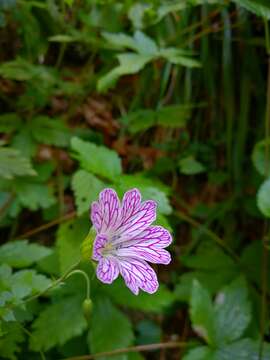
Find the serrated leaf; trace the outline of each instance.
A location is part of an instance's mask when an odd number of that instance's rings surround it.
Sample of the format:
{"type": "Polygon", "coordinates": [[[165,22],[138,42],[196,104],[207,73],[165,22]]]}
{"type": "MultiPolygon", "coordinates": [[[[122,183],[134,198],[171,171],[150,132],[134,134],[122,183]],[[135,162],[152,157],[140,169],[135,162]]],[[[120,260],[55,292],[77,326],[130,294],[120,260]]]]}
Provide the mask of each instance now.
{"type": "Polygon", "coordinates": [[[21,152],[15,149],[11,148],[6,148],[0,147],[0,177],[7,179],[12,179],[17,176],[23,176],[27,175],[32,176],[37,174],[32,167],[30,160],[22,156],[21,152]]]}
{"type": "Polygon", "coordinates": [[[5,263],[13,267],[26,267],[31,265],[35,262],[37,262],[43,258],[51,254],[52,250],[44,246],[37,244],[29,244],[27,240],[19,240],[11,242],[5,244],[0,247],[0,263],[5,263]]]}
{"type": "Polygon", "coordinates": [[[102,35],[107,41],[110,45],[112,45],[117,49],[122,49],[127,48],[132,49],[136,51],[137,50],[137,46],[136,42],[133,37],[130,36],[123,33],[113,33],[103,32],[102,35]]]}
{"type": "Polygon", "coordinates": [[[18,353],[21,351],[20,344],[21,343],[23,342],[25,337],[22,329],[17,323],[11,322],[13,323],[6,323],[4,324],[2,329],[2,333],[0,337],[0,353],[3,358],[6,358],[12,360],[16,360],[17,358],[16,353],[18,353]]]}
{"type": "Polygon", "coordinates": [[[164,48],[166,49],[161,49],[160,54],[164,57],[169,61],[174,64],[181,65],[189,68],[200,67],[201,67],[201,63],[198,61],[188,56],[188,53],[181,49],[173,48],[164,48]]]}
{"type": "Polygon", "coordinates": [[[116,177],[121,174],[122,170],[121,165],[121,160],[116,152],[105,147],[96,145],[93,143],[82,140],[74,136],[71,141],[71,145],[72,149],[75,153],[74,157],[78,160],[83,168],[95,174],[110,180],[115,180],[115,176],[116,177]]]}
{"type": "Polygon", "coordinates": [[[18,198],[18,200],[21,205],[34,211],[40,208],[46,209],[55,204],[56,200],[50,187],[46,185],[32,182],[28,180],[24,179],[25,180],[16,180],[15,187],[18,198]]]}
{"type": "Polygon", "coordinates": [[[88,216],[71,220],[65,223],[60,225],[57,232],[57,240],[56,244],[58,249],[59,254],[60,270],[62,274],[69,268],[78,261],[79,261],[81,256],[80,251],[80,247],[83,241],[89,232],[90,222],[88,216]]]}
{"type": "Polygon", "coordinates": [[[101,190],[102,190],[107,186],[103,182],[96,177],[90,173],[84,170],[78,170],[74,175],[72,179],[72,188],[74,192],[75,196],[75,200],[77,208],[77,212],[79,216],[86,212],[89,212],[90,206],[92,202],[98,199],[98,196],[101,190]]]}
{"type": "Polygon", "coordinates": [[[31,123],[31,131],[34,138],[38,142],[50,145],[54,145],[60,147],[65,147],[69,145],[71,137],[71,132],[60,119],[56,119],[45,116],[38,116],[33,119],[31,123]]]}
{"type": "Polygon", "coordinates": [[[168,199],[167,194],[169,190],[166,186],[159,182],[143,176],[134,174],[135,175],[123,175],[117,179],[116,184],[116,189],[119,195],[123,195],[126,191],[132,188],[136,188],[142,193],[143,200],[147,200],[151,199],[156,201],[158,205],[158,212],[165,215],[169,215],[172,211],[172,209],[168,199]]]}
{"type": "Polygon", "coordinates": [[[257,194],[257,203],[258,207],[262,213],[265,217],[270,217],[270,179],[265,180],[263,183],[260,187],[257,194]]]}
{"type": "Polygon", "coordinates": [[[215,313],[216,335],[217,341],[220,345],[232,342],[240,338],[250,322],[251,318],[251,305],[248,299],[247,285],[243,278],[238,278],[218,293],[215,302],[215,313]]]}
{"type": "Polygon", "coordinates": [[[180,172],[186,175],[195,175],[204,172],[206,169],[204,165],[202,164],[192,156],[188,156],[188,157],[181,159],[178,164],[179,164],[179,166],[180,172]]]}
{"type": "MultiPolygon", "coordinates": [[[[134,338],[132,327],[130,320],[107,299],[99,298],[94,307],[91,322],[91,327],[88,338],[91,351],[94,353],[105,351],[109,351],[129,346],[132,342],[134,338]]],[[[115,358],[116,359],[123,359],[122,355],[115,358]]],[[[106,357],[100,359],[106,360],[106,357]]]]}
{"type": "Polygon", "coordinates": [[[236,3],[241,6],[245,8],[249,11],[257,15],[266,19],[270,19],[270,5],[268,1],[269,0],[232,0],[236,3]]]}
{"type": "Polygon", "coordinates": [[[0,115],[0,132],[9,133],[10,133],[15,130],[17,130],[20,128],[21,124],[21,120],[19,116],[15,113],[8,113],[0,115]]]}
{"type": "Polygon", "coordinates": [[[82,302],[83,300],[81,296],[73,296],[71,297],[66,297],[55,303],[49,306],[39,314],[38,318],[34,322],[32,326],[33,331],[30,340],[30,347],[33,351],[48,350],[57,345],[62,345],[73,337],[81,335],[87,327],[87,324],[82,311],[82,302]]]}
{"type": "Polygon", "coordinates": [[[124,75],[133,74],[137,73],[144,68],[146,64],[152,60],[152,56],[148,55],[133,53],[125,53],[117,55],[118,62],[119,60],[119,65],[108,73],[103,76],[99,78],[97,85],[97,91],[103,92],[114,85],[118,78],[124,75]]]}
{"type": "Polygon", "coordinates": [[[214,309],[211,300],[210,296],[207,290],[203,288],[201,284],[196,280],[194,280],[192,290],[190,304],[190,314],[193,328],[196,333],[201,337],[205,339],[208,344],[215,344],[215,336],[214,309]]]}
{"type": "Polygon", "coordinates": [[[103,291],[113,299],[113,301],[120,305],[139,310],[143,311],[156,312],[156,313],[160,312],[165,308],[169,306],[174,302],[175,298],[174,296],[165,286],[161,285],[156,293],[151,295],[144,292],[140,292],[138,296],[134,296],[127,288],[124,284],[122,280],[119,279],[109,286],[104,287],[103,291]]]}
{"type": "Polygon", "coordinates": [[[34,270],[22,270],[17,272],[12,275],[11,284],[12,293],[19,299],[25,298],[26,296],[33,295],[39,292],[43,291],[51,285],[51,280],[46,277],[45,275],[39,274],[34,270]]]}

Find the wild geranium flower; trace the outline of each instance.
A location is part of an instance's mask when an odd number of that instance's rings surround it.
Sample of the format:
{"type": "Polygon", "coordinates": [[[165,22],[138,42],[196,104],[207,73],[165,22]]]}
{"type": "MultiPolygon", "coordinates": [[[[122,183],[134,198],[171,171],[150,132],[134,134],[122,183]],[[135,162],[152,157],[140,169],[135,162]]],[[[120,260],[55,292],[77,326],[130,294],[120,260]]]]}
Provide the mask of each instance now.
{"type": "Polygon", "coordinates": [[[113,189],[107,188],[100,193],[98,202],[93,202],[91,209],[91,219],[97,234],[94,242],[92,258],[99,262],[96,271],[98,279],[104,283],[110,284],[121,274],[128,288],[136,295],[139,293],[139,289],[149,293],[153,293],[157,290],[159,285],[155,271],[151,268],[147,262],[163,264],[167,264],[171,261],[171,257],[168,251],[163,249],[171,243],[172,238],[169,232],[164,228],[160,226],[150,226],[156,220],[156,211],[157,205],[155,201],[151,200],[141,202],[141,193],[136,189],[129,190],[125,193],[121,205],[117,194],[113,189]]]}

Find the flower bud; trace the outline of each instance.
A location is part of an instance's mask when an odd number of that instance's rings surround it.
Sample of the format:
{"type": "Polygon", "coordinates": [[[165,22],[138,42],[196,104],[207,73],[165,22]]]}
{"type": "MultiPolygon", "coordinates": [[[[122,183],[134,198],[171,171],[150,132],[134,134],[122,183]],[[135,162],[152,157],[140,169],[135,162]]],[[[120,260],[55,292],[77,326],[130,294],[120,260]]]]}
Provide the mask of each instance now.
{"type": "Polygon", "coordinates": [[[93,304],[91,299],[89,298],[88,298],[84,300],[82,306],[84,316],[88,323],[90,322],[92,312],[93,304]]]}

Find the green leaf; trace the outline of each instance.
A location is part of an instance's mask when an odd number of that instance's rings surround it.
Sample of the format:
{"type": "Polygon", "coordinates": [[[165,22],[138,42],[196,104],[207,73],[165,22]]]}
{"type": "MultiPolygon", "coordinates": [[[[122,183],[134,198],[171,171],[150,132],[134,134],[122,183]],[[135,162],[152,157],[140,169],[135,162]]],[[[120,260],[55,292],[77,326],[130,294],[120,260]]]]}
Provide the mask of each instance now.
{"type": "Polygon", "coordinates": [[[122,306],[126,306],[130,308],[137,309],[143,311],[153,312],[158,313],[173,303],[175,299],[174,295],[164,286],[161,284],[158,290],[155,294],[148,294],[144,292],[140,292],[138,296],[134,296],[130,291],[125,285],[122,280],[119,279],[109,286],[104,286],[102,290],[113,299],[113,301],[122,306]]]}
{"type": "Polygon", "coordinates": [[[60,119],[56,119],[50,118],[46,116],[38,116],[32,120],[31,124],[31,128],[32,134],[36,141],[42,143],[50,145],[54,145],[60,147],[65,147],[69,145],[71,137],[71,132],[60,119]]]}
{"type": "Polygon", "coordinates": [[[26,179],[21,180],[16,180],[15,187],[17,193],[18,199],[21,205],[34,211],[40,208],[46,209],[55,204],[56,200],[53,194],[53,190],[49,186],[42,184],[32,182],[26,179]]]}
{"type": "Polygon", "coordinates": [[[8,133],[12,133],[11,132],[19,129],[21,125],[21,120],[19,116],[15,113],[8,113],[0,115],[0,132],[8,133]]]}
{"type": "Polygon", "coordinates": [[[139,174],[132,175],[123,175],[116,180],[115,186],[117,191],[120,196],[124,194],[128,190],[132,188],[137,188],[141,193],[144,201],[149,199],[154,200],[158,203],[158,212],[165,215],[169,215],[172,211],[167,195],[170,190],[164,185],[156,180],[145,177],[139,174]]]}
{"type": "Polygon", "coordinates": [[[234,359],[241,360],[270,360],[270,343],[264,343],[264,350],[262,356],[260,356],[260,343],[250,339],[243,339],[228,345],[221,348],[215,352],[215,360],[230,360],[234,359]]]}
{"type": "Polygon", "coordinates": [[[33,295],[46,289],[51,285],[51,280],[46,277],[45,275],[39,274],[34,270],[22,270],[17,272],[12,275],[11,284],[12,293],[19,299],[25,298],[26,296],[33,295]]]}
{"type": "Polygon", "coordinates": [[[266,167],[268,168],[268,172],[267,176],[269,176],[270,174],[270,161],[268,161],[268,164],[266,164],[265,159],[265,153],[266,155],[265,149],[266,145],[269,146],[270,144],[270,138],[268,138],[268,139],[257,142],[253,149],[251,158],[252,158],[253,165],[254,165],[256,169],[261,175],[265,177],[266,175],[266,167]]]}
{"type": "Polygon", "coordinates": [[[0,177],[7,179],[12,179],[17,176],[23,176],[27,175],[32,176],[37,175],[33,168],[29,160],[21,155],[20,151],[12,148],[6,148],[0,147],[0,177]]]}
{"type": "Polygon", "coordinates": [[[125,53],[117,55],[118,62],[119,60],[119,65],[108,73],[103,76],[99,78],[97,85],[97,89],[99,92],[103,92],[114,85],[118,78],[124,75],[133,74],[137,73],[144,68],[146,64],[152,60],[152,56],[148,55],[132,53],[125,53]]]}
{"type": "Polygon", "coordinates": [[[158,54],[158,48],[154,40],[153,40],[142,32],[143,31],[136,31],[134,35],[134,38],[137,44],[137,51],[141,54],[153,56],[157,56],[158,54]]]}
{"type": "Polygon", "coordinates": [[[102,190],[107,186],[103,182],[96,177],[90,173],[84,170],[78,170],[74,175],[72,179],[72,188],[74,192],[75,196],[75,200],[77,208],[77,211],[79,216],[86,212],[89,212],[90,206],[92,202],[98,199],[98,196],[101,190],[102,190]]]}
{"type": "Polygon", "coordinates": [[[218,247],[211,242],[204,241],[198,248],[196,253],[191,255],[182,255],[180,259],[183,265],[193,270],[185,273],[181,275],[180,280],[176,287],[175,292],[176,295],[179,300],[188,301],[190,297],[191,289],[193,280],[197,279],[203,287],[209,291],[211,295],[215,294],[220,288],[232,281],[235,277],[239,275],[239,270],[231,258],[227,255],[218,247]]]}
{"type": "Polygon", "coordinates": [[[121,165],[121,161],[118,155],[115,151],[109,149],[103,146],[99,146],[89,142],[84,141],[76,137],[71,139],[71,145],[72,149],[75,153],[74,156],[80,163],[83,168],[95,174],[110,180],[115,180],[116,177],[121,174],[122,170],[121,165]]]}
{"type": "Polygon", "coordinates": [[[157,111],[157,124],[163,127],[174,128],[180,128],[185,127],[187,120],[190,118],[191,114],[191,110],[193,106],[189,105],[171,105],[169,106],[165,106],[161,108],[157,111]]]}
{"type": "Polygon", "coordinates": [[[41,245],[37,244],[29,244],[27,240],[16,240],[18,241],[9,242],[5,244],[0,247],[0,263],[5,263],[13,267],[17,267],[17,268],[30,266],[35,262],[37,262],[43,258],[46,257],[52,253],[51,249],[41,245]]]}
{"type": "Polygon", "coordinates": [[[90,222],[87,216],[74,219],[60,225],[57,232],[57,242],[56,242],[59,253],[60,269],[62,274],[69,268],[74,264],[79,261],[81,256],[80,251],[80,247],[83,241],[89,232],[90,222]]]}
{"type": "Polygon", "coordinates": [[[239,339],[249,324],[251,319],[251,306],[248,297],[247,285],[243,278],[238,278],[218,293],[215,302],[215,317],[217,343],[224,344],[232,342],[239,339]]]}
{"type": "Polygon", "coordinates": [[[268,1],[269,0],[232,0],[236,3],[241,6],[245,8],[249,11],[257,15],[266,19],[270,19],[270,5],[268,1]]]}
{"type": "Polygon", "coordinates": [[[258,207],[262,213],[265,217],[270,217],[270,179],[265,180],[263,183],[260,187],[257,193],[257,203],[258,207]]]}
{"type": "Polygon", "coordinates": [[[117,49],[123,49],[128,48],[136,51],[137,50],[137,46],[136,42],[133,37],[127,35],[123,33],[113,33],[103,32],[102,35],[107,41],[110,45],[112,45],[117,49]]]}
{"type": "Polygon", "coordinates": [[[179,164],[180,172],[186,175],[193,175],[201,173],[205,171],[206,170],[205,166],[198,161],[192,156],[187,156],[189,157],[184,158],[179,161],[179,164]]]}
{"type": "Polygon", "coordinates": [[[188,56],[187,55],[182,49],[172,48],[168,48],[164,49],[161,49],[160,54],[173,64],[181,65],[189,68],[200,67],[201,67],[201,63],[198,61],[188,56]]]}
{"type": "MultiPolygon", "coordinates": [[[[110,351],[116,349],[123,348],[129,346],[133,341],[134,337],[130,320],[120,311],[115,307],[112,304],[108,299],[103,298],[99,298],[94,307],[93,312],[91,324],[91,328],[89,334],[89,345],[92,353],[96,353],[104,351],[110,351]]],[[[123,359],[123,356],[113,358],[116,359],[123,359]]],[[[106,360],[106,357],[100,359],[106,360]]]]}
{"type": "Polygon", "coordinates": [[[16,353],[19,353],[21,350],[20,343],[22,343],[23,342],[25,337],[22,329],[17,323],[13,322],[11,323],[4,323],[2,331],[3,335],[1,333],[0,340],[0,353],[3,358],[6,358],[12,360],[16,360],[17,358],[16,353]]]}
{"type": "Polygon", "coordinates": [[[208,347],[206,346],[199,346],[201,347],[197,347],[189,351],[183,358],[183,360],[218,360],[214,358],[214,351],[208,347]]]}
{"type": "Polygon", "coordinates": [[[87,329],[87,324],[82,311],[82,304],[83,300],[81,296],[73,296],[71,297],[66,297],[55,303],[49,306],[39,314],[38,318],[34,322],[32,326],[32,335],[30,338],[30,347],[33,351],[48,350],[57,345],[62,345],[73,337],[81,335],[87,329]]]}
{"type": "Polygon", "coordinates": [[[200,283],[196,280],[194,280],[192,289],[190,305],[190,314],[193,328],[196,333],[201,337],[205,339],[208,344],[215,344],[215,315],[210,296],[207,290],[202,287],[200,283]]]}

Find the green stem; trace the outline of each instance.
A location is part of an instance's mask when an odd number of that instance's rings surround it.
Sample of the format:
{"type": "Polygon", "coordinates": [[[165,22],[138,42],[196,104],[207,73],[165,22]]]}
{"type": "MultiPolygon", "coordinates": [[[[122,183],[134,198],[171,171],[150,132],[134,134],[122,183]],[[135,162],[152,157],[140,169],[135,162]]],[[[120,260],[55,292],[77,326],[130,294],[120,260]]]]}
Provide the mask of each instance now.
{"type": "Polygon", "coordinates": [[[90,299],[90,281],[88,275],[82,270],[77,269],[72,271],[71,271],[66,278],[67,279],[71,276],[75,274],[80,274],[85,278],[86,282],[86,298],[89,299],[90,299]]]}

